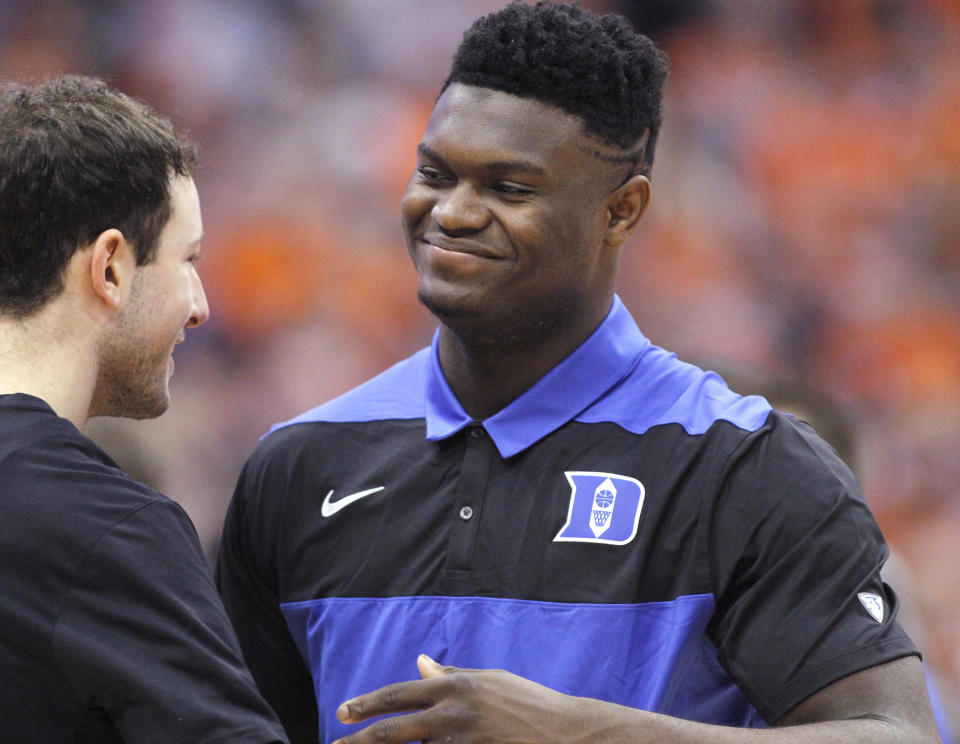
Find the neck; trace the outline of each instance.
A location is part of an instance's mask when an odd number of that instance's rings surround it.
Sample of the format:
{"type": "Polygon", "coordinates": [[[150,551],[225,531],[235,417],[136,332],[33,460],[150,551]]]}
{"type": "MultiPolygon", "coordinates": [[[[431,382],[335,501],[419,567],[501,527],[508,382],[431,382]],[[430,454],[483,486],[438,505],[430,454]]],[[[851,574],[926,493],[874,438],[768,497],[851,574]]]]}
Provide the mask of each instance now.
{"type": "Polygon", "coordinates": [[[23,393],[43,399],[59,416],[69,419],[79,430],[84,427],[88,419],[97,373],[93,341],[89,333],[61,331],[51,333],[50,328],[67,328],[50,322],[52,313],[46,308],[37,315],[19,321],[0,315],[0,394],[23,393]]]}
{"type": "Polygon", "coordinates": [[[439,346],[439,359],[445,378],[467,413],[476,420],[483,420],[497,413],[526,391],[583,343],[605,318],[610,306],[609,302],[596,306],[593,312],[580,313],[574,318],[554,318],[537,322],[526,322],[523,327],[517,327],[480,330],[473,324],[443,322],[440,327],[439,346]]]}

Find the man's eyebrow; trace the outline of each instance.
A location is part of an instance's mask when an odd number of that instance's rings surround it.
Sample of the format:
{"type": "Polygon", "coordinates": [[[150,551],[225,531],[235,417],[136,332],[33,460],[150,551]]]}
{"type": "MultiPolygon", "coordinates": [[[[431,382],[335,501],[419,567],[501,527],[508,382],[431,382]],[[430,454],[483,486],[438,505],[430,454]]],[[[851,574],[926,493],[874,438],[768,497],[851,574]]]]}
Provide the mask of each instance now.
{"type": "Polygon", "coordinates": [[[582,151],[596,158],[602,162],[611,163],[635,163],[642,159],[644,152],[643,147],[632,152],[613,154],[594,148],[583,146],[578,146],[582,151]]]}
{"type": "Polygon", "coordinates": [[[506,161],[497,161],[485,164],[484,167],[490,171],[503,172],[512,172],[522,173],[530,175],[545,175],[546,171],[540,166],[532,162],[521,160],[510,160],[506,161]]]}
{"type": "MultiPolygon", "coordinates": [[[[500,173],[504,172],[517,173],[522,173],[530,175],[546,175],[545,169],[536,163],[527,160],[519,159],[511,160],[499,160],[481,164],[481,167],[486,170],[500,173]]],[[[422,143],[417,148],[420,155],[427,157],[440,163],[445,163],[445,160],[428,146],[422,143]]]]}

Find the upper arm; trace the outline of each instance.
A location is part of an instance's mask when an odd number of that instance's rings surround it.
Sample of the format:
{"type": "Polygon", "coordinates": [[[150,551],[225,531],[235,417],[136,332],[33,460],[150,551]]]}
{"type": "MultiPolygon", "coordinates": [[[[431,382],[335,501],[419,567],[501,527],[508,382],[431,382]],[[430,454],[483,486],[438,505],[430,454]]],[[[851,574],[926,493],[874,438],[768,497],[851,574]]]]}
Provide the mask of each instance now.
{"type": "Polygon", "coordinates": [[[277,542],[279,538],[280,501],[269,488],[267,469],[255,455],[245,467],[240,477],[225,519],[216,569],[216,581],[227,612],[236,630],[244,658],[262,693],[277,713],[292,742],[317,742],[318,732],[317,712],[312,677],[288,629],[280,607],[277,542]]]}
{"type": "Polygon", "coordinates": [[[194,528],[181,508],[169,500],[158,500],[136,509],[104,531],[73,567],[72,587],[53,629],[52,642],[57,661],[85,707],[105,709],[124,736],[132,741],[155,737],[160,731],[168,740],[193,741],[227,738],[240,742],[283,738],[275,718],[259,694],[241,659],[237,643],[216,592],[194,528]]]}
{"type": "Polygon", "coordinates": [[[716,505],[711,546],[717,609],[710,631],[725,667],[767,721],[775,721],[814,693],[863,670],[917,653],[915,646],[896,621],[898,597],[882,579],[881,570],[889,551],[852,474],[821,439],[807,429],[774,414],[765,429],[747,437],[728,465],[723,491],[716,505]]]}
{"type": "Polygon", "coordinates": [[[938,742],[939,738],[920,661],[917,656],[907,656],[846,676],[815,693],[786,713],[775,725],[788,726],[824,721],[865,718],[882,720],[900,729],[906,741],[927,742],[938,742]]]}

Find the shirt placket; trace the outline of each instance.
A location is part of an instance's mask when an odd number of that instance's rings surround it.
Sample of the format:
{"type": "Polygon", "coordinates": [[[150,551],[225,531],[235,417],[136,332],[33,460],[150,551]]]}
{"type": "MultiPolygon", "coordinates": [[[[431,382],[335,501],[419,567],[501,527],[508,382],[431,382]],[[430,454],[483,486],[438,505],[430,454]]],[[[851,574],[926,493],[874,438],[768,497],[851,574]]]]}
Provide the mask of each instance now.
{"type": "Polygon", "coordinates": [[[474,550],[482,513],[490,467],[490,461],[494,448],[487,433],[481,424],[477,423],[469,426],[466,432],[466,442],[452,517],[453,524],[450,534],[450,542],[447,566],[449,570],[466,571],[471,569],[474,550]]]}

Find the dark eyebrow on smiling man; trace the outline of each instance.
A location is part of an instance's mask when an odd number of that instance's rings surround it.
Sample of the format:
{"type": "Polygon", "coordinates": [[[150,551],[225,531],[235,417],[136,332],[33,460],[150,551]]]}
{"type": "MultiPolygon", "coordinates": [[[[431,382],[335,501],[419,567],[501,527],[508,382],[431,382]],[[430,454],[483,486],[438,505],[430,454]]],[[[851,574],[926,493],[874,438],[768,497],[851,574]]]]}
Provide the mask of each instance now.
{"type": "MultiPolygon", "coordinates": [[[[500,173],[519,173],[543,176],[547,175],[544,168],[528,160],[516,159],[514,160],[500,160],[482,164],[481,167],[485,170],[500,173]]],[[[445,165],[447,161],[425,144],[420,143],[417,149],[419,154],[445,165]]]]}

